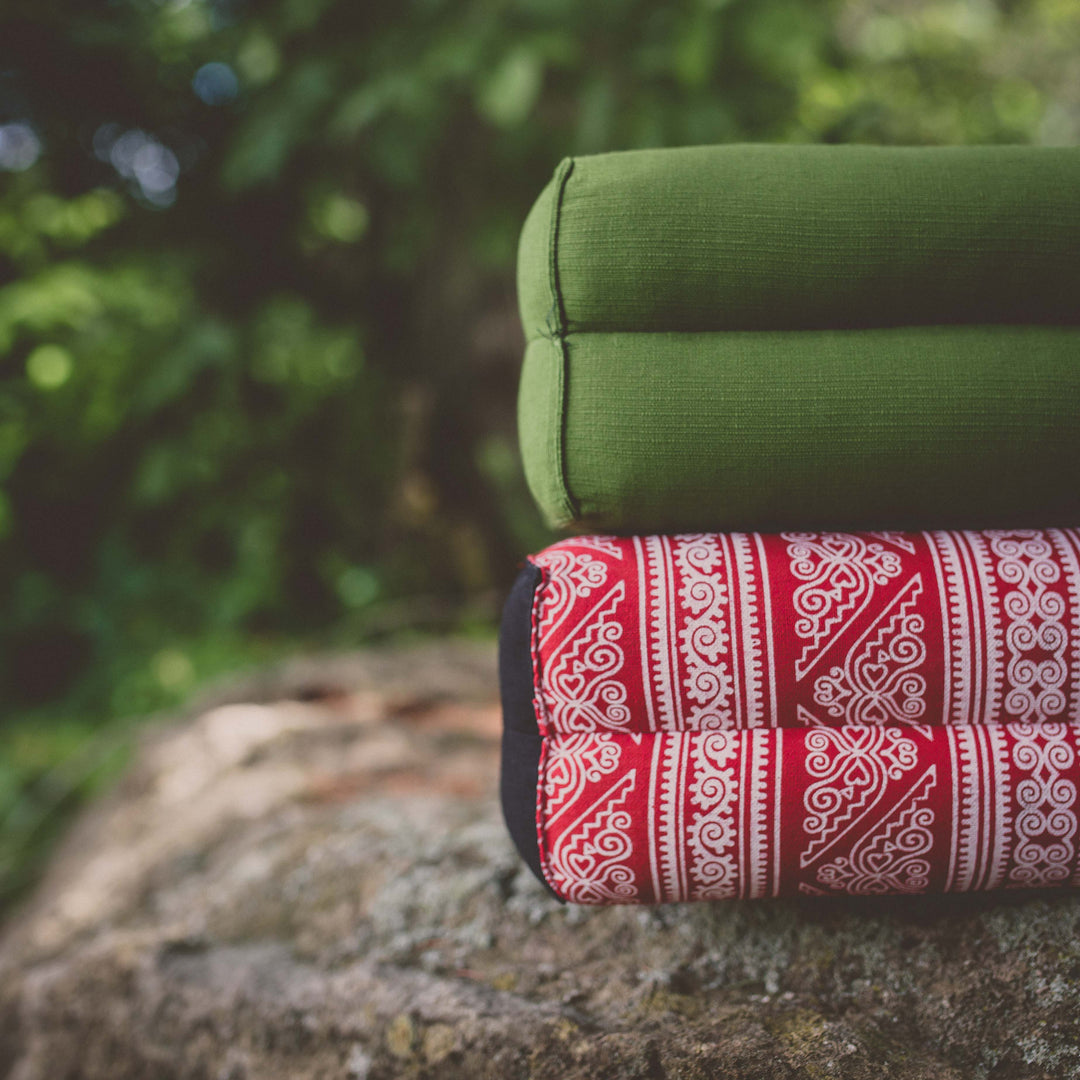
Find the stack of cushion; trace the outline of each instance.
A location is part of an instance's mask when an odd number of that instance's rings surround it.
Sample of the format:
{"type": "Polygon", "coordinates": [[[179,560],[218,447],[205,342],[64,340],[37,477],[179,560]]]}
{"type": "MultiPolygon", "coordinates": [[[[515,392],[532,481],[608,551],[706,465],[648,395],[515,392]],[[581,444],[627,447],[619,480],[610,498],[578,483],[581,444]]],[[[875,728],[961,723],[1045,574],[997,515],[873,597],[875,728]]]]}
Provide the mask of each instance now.
{"type": "Polygon", "coordinates": [[[519,851],[557,896],[579,902],[643,902],[799,893],[921,892],[1080,882],[1080,536],[1068,526],[1080,523],[1080,149],[724,146],[605,155],[564,161],[526,219],[519,255],[519,294],[527,342],[518,423],[529,487],[552,524],[613,534],[563,541],[528,561],[506,607],[501,646],[505,725],[502,803],[519,851]]]}

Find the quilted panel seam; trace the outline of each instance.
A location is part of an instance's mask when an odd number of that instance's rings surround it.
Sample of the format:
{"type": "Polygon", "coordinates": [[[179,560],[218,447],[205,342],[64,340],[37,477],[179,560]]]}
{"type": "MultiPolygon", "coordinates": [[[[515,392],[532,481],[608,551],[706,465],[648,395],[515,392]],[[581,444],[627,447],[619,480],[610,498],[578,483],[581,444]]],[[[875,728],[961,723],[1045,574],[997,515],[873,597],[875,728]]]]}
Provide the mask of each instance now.
{"type": "Polygon", "coordinates": [[[546,799],[548,754],[551,743],[551,735],[542,698],[542,681],[539,640],[539,628],[544,593],[549,577],[549,571],[540,565],[541,580],[534,591],[531,611],[530,646],[533,674],[534,704],[541,741],[541,749],[537,772],[536,817],[537,840],[540,865],[545,880],[558,899],[565,901],[565,897],[556,886],[552,869],[546,829],[547,812],[546,799]]]}
{"type": "Polygon", "coordinates": [[[567,323],[558,267],[558,245],[562,208],[567,182],[573,170],[574,158],[565,158],[560,164],[555,175],[556,188],[550,224],[548,260],[549,282],[553,300],[550,318],[551,341],[559,353],[556,376],[556,415],[551,434],[551,466],[557,481],[561,506],[560,511],[567,524],[579,518],[579,508],[568,487],[566,461],[566,404],[569,370],[569,347],[566,338],[567,323]]]}

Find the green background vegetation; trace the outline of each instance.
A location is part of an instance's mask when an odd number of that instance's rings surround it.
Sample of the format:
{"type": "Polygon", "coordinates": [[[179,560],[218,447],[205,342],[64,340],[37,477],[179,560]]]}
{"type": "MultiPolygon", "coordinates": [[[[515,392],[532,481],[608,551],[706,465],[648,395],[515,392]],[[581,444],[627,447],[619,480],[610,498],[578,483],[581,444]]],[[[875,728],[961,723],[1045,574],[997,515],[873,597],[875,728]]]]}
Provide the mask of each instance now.
{"type": "Polygon", "coordinates": [[[1077,142],[1080,135],[1080,0],[847,0],[684,0],[680,2],[512,0],[7,0],[0,19],[0,420],[0,905],[25,884],[64,815],[118,767],[132,719],[178,702],[205,678],[302,648],[347,647],[387,635],[448,629],[491,633],[499,598],[523,553],[548,541],[527,497],[516,454],[513,408],[521,343],[512,281],[517,229],[560,156],[625,148],[745,140],[912,143],[1077,142]]]}

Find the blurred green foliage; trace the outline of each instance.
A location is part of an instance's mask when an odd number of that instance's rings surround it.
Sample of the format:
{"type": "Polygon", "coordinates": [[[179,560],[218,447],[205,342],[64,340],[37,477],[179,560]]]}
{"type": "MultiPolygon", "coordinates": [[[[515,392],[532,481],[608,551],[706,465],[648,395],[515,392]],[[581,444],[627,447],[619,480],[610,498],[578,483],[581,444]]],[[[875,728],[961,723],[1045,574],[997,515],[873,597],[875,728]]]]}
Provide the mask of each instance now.
{"type": "Polygon", "coordinates": [[[661,5],[632,0],[111,0],[7,0],[0,16],[0,725],[0,901],[23,881],[57,820],[123,757],[114,722],[175,702],[206,676],[304,644],[349,644],[391,631],[430,626],[487,625],[521,554],[548,541],[524,490],[514,444],[513,409],[520,344],[512,282],[516,236],[525,212],[561,155],[634,147],[745,140],[923,142],[1076,141],[1080,133],[1080,0],[682,0],[661,5]]]}

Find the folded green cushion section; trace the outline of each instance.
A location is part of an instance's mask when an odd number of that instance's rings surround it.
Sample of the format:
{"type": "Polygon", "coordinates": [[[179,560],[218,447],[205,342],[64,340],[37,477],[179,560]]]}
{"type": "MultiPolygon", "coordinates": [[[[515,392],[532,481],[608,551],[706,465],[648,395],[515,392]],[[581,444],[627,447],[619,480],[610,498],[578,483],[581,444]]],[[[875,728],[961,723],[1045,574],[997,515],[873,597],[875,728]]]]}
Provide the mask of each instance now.
{"type": "Polygon", "coordinates": [[[534,496],[551,524],[619,531],[743,530],[992,527],[1052,525],[1080,520],[1080,328],[982,325],[830,330],[693,333],[588,333],[536,339],[527,346],[519,404],[519,426],[527,477],[534,496]]]}
{"type": "Polygon", "coordinates": [[[518,283],[523,322],[528,340],[566,331],[795,329],[973,323],[1080,324],[1080,147],[901,147],[772,145],[728,145],[607,154],[564,160],[527,219],[519,250],[518,283]]]}

